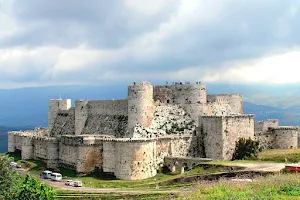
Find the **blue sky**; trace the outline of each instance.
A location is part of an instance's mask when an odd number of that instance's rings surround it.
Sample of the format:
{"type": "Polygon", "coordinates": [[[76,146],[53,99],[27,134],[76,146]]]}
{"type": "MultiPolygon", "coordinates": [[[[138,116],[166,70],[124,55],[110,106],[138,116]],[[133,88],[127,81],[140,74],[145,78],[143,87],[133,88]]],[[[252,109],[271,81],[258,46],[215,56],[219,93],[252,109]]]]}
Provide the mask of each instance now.
{"type": "Polygon", "coordinates": [[[0,88],[71,84],[105,84],[114,82],[151,81],[193,81],[200,80],[207,83],[214,82],[277,84],[300,82],[299,72],[300,56],[300,0],[216,0],[212,1],[204,0],[111,0],[107,1],[93,0],[51,0],[46,1],[36,0],[0,0],[0,88]]]}

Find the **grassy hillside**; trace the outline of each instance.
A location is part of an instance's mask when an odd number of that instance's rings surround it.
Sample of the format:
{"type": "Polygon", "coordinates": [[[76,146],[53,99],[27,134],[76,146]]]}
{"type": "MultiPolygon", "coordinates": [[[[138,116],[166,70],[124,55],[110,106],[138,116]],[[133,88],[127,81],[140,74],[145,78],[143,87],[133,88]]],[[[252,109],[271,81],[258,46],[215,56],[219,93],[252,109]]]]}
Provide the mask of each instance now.
{"type": "Polygon", "coordinates": [[[217,183],[210,183],[208,182],[200,183],[195,187],[193,191],[186,192],[180,196],[179,200],[196,200],[200,199],[215,200],[230,200],[234,199],[245,200],[251,199],[256,200],[262,199],[267,200],[288,199],[292,200],[296,199],[300,199],[300,174],[282,174],[266,177],[257,178],[252,182],[240,181],[236,182],[231,180],[224,180],[217,183]]]}

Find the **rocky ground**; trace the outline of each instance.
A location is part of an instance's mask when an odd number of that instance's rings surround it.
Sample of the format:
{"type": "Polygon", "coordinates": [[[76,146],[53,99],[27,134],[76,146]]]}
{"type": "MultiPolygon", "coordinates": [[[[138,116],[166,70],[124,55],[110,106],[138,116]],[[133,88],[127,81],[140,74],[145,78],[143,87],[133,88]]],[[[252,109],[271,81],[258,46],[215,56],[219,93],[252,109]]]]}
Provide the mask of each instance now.
{"type": "Polygon", "coordinates": [[[190,134],[194,133],[196,128],[195,123],[191,118],[185,111],[181,105],[174,105],[164,104],[156,107],[154,118],[150,127],[146,128],[139,124],[138,123],[134,129],[134,133],[139,137],[147,137],[145,138],[159,137],[169,135],[190,134]]]}

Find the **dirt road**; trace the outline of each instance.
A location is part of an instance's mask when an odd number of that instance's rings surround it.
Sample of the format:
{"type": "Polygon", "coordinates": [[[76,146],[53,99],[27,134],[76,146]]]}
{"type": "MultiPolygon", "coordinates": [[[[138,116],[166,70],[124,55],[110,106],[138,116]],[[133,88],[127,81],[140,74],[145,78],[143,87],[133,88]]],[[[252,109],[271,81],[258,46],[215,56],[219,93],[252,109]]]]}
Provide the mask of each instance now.
{"type": "MultiPolygon", "coordinates": [[[[48,179],[44,179],[38,176],[34,175],[31,175],[37,177],[39,181],[46,183],[48,185],[60,190],[77,191],[91,193],[110,193],[129,194],[154,194],[158,193],[160,194],[164,193],[169,194],[177,194],[181,192],[181,190],[155,190],[155,188],[152,189],[154,190],[147,190],[149,191],[144,190],[140,190],[134,189],[130,190],[130,189],[125,190],[117,188],[100,188],[82,187],[78,187],[66,186],[64,183],[64,182],[53,181],[48,179]]],[[[16,169],[20,174],[25,175],[28,171],[24,169],[20,168],[16,168],[16,169]]]]}
{"type": "Polygon", "coordinates": [[[274,172],[278,172],[283,169],[285,168],[285,163],[273,163],[265,162],[267,163],[259,162],[255,162],[251,163],[245,162],[246,163],[240,162],[228,162],[228,165],[233,166],[243,167],[246,169],[244,170],[253,171],[257,171],[274,172]]]}

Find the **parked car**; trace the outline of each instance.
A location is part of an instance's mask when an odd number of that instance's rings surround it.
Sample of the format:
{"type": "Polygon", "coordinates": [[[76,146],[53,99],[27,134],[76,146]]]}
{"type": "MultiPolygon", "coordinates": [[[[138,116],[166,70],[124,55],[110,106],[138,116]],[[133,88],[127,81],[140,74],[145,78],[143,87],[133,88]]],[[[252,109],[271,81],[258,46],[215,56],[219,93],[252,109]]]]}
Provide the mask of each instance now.
{"type": "Polygon", "coordinates": [[[51,179],[51,177],[52,171],[46,170],[41,173],[41,177],[45,179],[51,179]]]}
{"type": "Polygon", "coordinates": [[[22,167],[21,164],[17,164],[15,167],[17,168],[21,168],[22,167]]]}
{"type": "Polygon", "coordinates": [[[74,181],[73,184],[74,187],[82,187],[82,181],[74,181]]]}
{"type": "Polygon", "coordinates": [[[62,180],[62,174],[58,173],[52,173],[51,176],[51,180],[55,181],[59,181],[62,180]]]}
{"type": "Polygon", "coordinates": [[[13,161],[9,163],[11,164],[10,165],[14,167],[15,167],[19,164],[13,161]]]}
{"type": "Polygon", "coordinates": [[[74,182],[73,180],[66,180],[65,183],[65,185],[69,186],[73,186],[74,182]]]}

